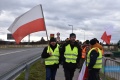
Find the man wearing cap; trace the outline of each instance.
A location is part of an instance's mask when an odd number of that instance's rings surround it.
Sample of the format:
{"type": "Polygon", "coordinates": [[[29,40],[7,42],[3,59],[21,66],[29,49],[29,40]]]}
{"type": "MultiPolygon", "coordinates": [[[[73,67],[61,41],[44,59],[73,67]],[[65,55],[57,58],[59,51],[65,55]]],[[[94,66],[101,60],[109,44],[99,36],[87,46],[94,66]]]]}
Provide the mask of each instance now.
{"type": "Polygon", "coordinates": [[[72,80],[74,75],[75,70],[77,66],[77,64],[78,64],[81,57],[81,51],[79,43],[75,41],[76,39],[76,34],[72,33],[71,33],[69,37],[70,40],[65,43],[62,47],[61,58],[62,58],[63,66],[64,70],[65,80],[72,80]]]}
{"type": "Polygon", "coordinates": [[[46,47],[44,49],[41,56],[43,56],[41,57],[45,59],[46,75],[46,80],[55,80],[55,76],[57,71],[57,68],[59,68],[59,60],[60,62],[59,58],[60,60],[59,56],[60,58],[59,46],[56,42],[56,39],[55,38],[51,38],[49,42],[49,45],[46,47]]]}
{"type": "Polygon", "coordinates": [[[99,46],[101,45],[97,43],[95,39],[91,39],[90,42],[91,48],[88,53],[87,56],[87,60],[88,74],[88,80],[100,80],[99,73],[99,72],[102,67],[102,51],[101,53],[102,46],[99,46]]]}

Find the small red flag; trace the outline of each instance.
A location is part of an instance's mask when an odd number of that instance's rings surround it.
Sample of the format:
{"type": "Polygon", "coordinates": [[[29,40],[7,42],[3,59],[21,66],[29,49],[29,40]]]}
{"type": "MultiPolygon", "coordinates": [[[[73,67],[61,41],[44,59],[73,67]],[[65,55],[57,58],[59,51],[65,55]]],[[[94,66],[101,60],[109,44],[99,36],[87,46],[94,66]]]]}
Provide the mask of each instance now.
{"type": "Polygon", "coordinates": [[[101,37],[102,40],[106,42],[106,44],[110,44],[112,34],[113,30],[113,26],[108,26],[110,27],[106,27],[105,30],[105,31],[101,37]]]}
{"type": "Polygon", "coordinates": [[[111,36],[112,35],[107,35],[106,31],[105,31],[102,36],[101,39],[107,43],[108,44],[110,44],[111,36]]]}

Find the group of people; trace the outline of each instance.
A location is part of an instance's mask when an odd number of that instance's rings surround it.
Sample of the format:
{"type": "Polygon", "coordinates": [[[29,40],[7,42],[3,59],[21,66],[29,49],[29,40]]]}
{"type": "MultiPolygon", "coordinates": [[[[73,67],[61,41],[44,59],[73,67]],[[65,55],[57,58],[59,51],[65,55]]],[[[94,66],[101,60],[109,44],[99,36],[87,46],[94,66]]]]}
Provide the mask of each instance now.
{"type": "Polygon", "coordinates": [[[60,45],[57,42],[55,38],[51,38],[49,42],[49,45],[46,47],[44,49],[41,56],[42,56],[42,59],[43,57],[45,61],[46,73],[46,80],[55,80],[56,73],[58,68],[59,68],[59,64],[62,64],[63,66],[64,73],[65,77],[65,80],[73,80],[74,73],[76,69],[78,66],[78,65],[82,66],[83,63],[86,59],[86,65],[88,68],[88,79],[86,80],[100,80],[99,75],[99,71],[102,66],[102,46],[101,46],[96,38],[89,40],[91,41],[87,40],[85,41],[84,46],[81,46],[77,40],[76,42],[76,34],[72,33],[71,33],[69,37],[69,40],[64,43],[60,49],[60,45]]]}

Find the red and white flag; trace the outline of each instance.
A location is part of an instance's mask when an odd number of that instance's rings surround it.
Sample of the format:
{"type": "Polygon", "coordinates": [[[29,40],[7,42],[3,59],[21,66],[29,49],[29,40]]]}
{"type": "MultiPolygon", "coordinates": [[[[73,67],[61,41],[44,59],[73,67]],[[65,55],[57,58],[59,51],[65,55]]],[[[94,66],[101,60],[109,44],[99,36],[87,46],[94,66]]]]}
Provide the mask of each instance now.
{"type": "Polygon", "coordinates": [[[110,27],[106,27],[105,30],[105,31],[101,37],[101,39],[107,43],[108,44],[110,44],[111,37],[112,35],[113,27],[111,25],[110,27]]]}
{"type": "Polygon", "coordinates": [[[82,68],[79,75],[78,80],[87,80],[88,76],[88,67],[86,65],[86,61],[84,61],[82,68]]]}
{"type": "Polygon", "coordinates": [[[31,33],[39,31],[43,31],[46,30],[45,25],[44,18],[42,10],[42,6],[40,5],[38,5],[34,7],[30,10],[20,16],[16,18],[12,24],[8,29],[12,34],[12,35],[15,40],[18,45],[23,38],[31,33]]]}

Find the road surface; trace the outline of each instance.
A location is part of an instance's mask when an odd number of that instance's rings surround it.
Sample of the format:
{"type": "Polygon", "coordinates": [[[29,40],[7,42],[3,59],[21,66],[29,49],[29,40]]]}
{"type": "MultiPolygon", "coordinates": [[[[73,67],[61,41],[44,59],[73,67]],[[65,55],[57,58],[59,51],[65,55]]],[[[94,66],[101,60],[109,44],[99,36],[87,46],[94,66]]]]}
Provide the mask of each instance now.
{"type": "Polygon", "coordinates": [[[0,49],[0,76],[5,73],[19,65],[24,62],[35,56],[40,55],[42,52],[43,48],[9,48],[5,49],[0,49]]]}

